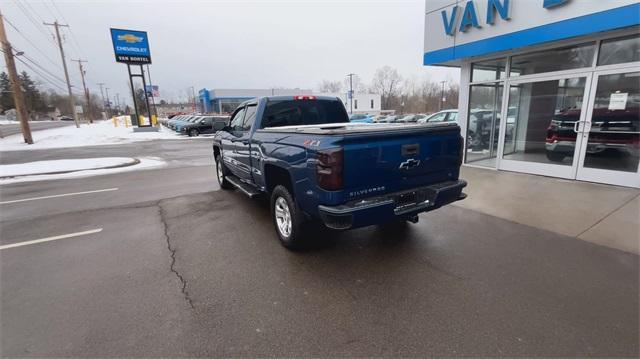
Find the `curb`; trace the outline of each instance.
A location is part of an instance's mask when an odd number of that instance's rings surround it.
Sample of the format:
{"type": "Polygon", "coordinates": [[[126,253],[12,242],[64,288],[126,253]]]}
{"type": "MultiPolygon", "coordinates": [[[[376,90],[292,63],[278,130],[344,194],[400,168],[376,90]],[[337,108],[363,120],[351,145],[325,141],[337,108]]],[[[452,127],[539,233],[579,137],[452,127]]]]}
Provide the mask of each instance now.
{"type": "Polygon", "coordinates": [[[57,171],[40,173],[20,175],[8,176],[0,176],[0,180],[7,179],[35,176],[47,175],[62,174],[71,173],[75,172],[96,170],[109,169],[127,167],[135,165],[141,162],[138,158],[133,158],[133,160],[129,162],[121,164],[109,166],[100,167],[88,169],[83,169],[63,171],[57,171]]]}

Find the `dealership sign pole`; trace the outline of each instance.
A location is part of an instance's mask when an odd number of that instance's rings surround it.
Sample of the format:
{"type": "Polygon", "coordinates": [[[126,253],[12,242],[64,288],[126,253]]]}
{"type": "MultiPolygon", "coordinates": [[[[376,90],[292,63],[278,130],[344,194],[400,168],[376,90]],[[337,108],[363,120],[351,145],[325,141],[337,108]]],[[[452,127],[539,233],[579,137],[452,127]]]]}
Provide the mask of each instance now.
{"type": "Polygon", "coordinates": [[[147,87],[145,78],[143,65],[151,64],[151,60],[148,37],[145,31],[117,29],[111,28],[111,35],[116,61],[127,64],[135,114],[135,120],[131,122],[139,128],[144,127],[152,129],[152,116],[148,96],[146,89],[147,87]],[[146,110],[149,120],[147,125],[140,122],[140,115],[137,105],[136,92],[133,81],[134,77],[140,77],[143,83],[142,90],[144,95],[146,110]],[[140,69],[140,73],[132,73],[132,65],[138,65],[140,69]]]}

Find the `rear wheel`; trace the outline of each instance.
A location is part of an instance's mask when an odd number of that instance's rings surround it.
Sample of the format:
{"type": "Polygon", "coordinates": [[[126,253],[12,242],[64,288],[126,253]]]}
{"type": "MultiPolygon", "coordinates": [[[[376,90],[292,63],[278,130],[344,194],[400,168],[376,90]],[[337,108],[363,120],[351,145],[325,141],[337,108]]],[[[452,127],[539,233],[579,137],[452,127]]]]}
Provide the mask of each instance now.
{"type": "Polygon", "coordinates": [[[549,160],[555,162],[562,162],[566,156],[564,154],[550,151],[546,151],[546,155],[549,160]]]}
{"type": "Polygon", "coordinates": [[[221,188],[226,190],[231,189],[235,188],[234,187],[226,178],[227,174],[228,176],[228,171],[224,165],[222,161],[221,155],[217,155],[215,158],[216,166],[216,173],[218,182],[221,188]]]}
{"type": "Polygon", "coordinates": [[[293,197],[289,191],[285,186],[279,185],[274,188],[271,197],[271,213],[273,222],[280,241],[283,246],[289,249],[300,249],[304,243],[302,232],[304,223],[304,216],[302,212],[298,207],[293,197]]]}

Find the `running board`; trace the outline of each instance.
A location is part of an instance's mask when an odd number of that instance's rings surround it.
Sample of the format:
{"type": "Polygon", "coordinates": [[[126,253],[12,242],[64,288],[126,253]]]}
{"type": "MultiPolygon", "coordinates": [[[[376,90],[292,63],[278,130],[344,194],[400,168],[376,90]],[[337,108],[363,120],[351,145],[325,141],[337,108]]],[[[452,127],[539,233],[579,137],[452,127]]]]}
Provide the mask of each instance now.
{"type": "Polygon", "coordinates": [[[232,184],[239,190],[250,198],[253,198],[261,194],[257,190],[249,185],[242,182],[236,177],[227,175],[226,180],[232,184]]]}

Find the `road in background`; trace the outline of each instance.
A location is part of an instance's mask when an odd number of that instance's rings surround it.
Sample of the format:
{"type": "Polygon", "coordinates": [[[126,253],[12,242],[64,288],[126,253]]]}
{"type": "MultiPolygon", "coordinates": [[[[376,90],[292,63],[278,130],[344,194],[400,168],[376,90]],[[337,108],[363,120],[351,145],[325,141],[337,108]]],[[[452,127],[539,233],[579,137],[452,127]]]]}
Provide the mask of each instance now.
{"type": "Polygon", "coordinates": [[[52,356],[331,356],[605,356],[638,357],[639,291],[638,256],[453,206],[421,215],[419,224],[388,228],[372,227],[346,232],[318,231],[312,236],[313,246],[305,252],[289,252],[278,244],[265,200],[250,200],[237,191],[219,191],[211,161],[210,139],[178,141],[152,141],[129,145],[2,153],[1,162],[46,159],[109,156],[156,156],[167,160],[168,167],[83,178],[0,185],[0,201],[33,200],[0,204],[0,247],[40,239],[48,241],[0,250],[1,355],[9,357],[52,356]]]}
{"type": "MultiPolygon", "coordinates": [[[[74,124],[73,121],[30,121],[29,124],[32,132],[35,131],[56,128],[72,125],[74,124]]],[[[0,125],[0,137],[6,137],[12,135],[21,133],[20,123],[16,123],[14,124],[6,124],[0,125]]]]}

